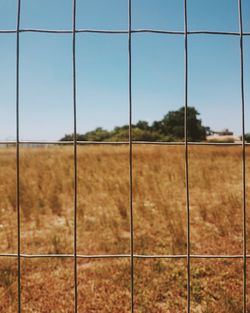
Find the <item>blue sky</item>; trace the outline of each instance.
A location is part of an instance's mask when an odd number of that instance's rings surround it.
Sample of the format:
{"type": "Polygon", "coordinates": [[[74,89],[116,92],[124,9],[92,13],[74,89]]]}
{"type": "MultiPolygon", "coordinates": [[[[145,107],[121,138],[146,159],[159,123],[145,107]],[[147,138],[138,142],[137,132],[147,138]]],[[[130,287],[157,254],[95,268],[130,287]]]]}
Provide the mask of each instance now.
{"type": "MultiPolygon", "coordinates": [[[[72,89],[72,36],[68,34],[55,34],[21,33],[20,38],[20,136],[22,140],[56,140],[73,130],[72,89]]],[[[78,132],[84,132],[100,126],[108,129],[128,123],[128,74],[127,35],[82,34],[77,34],[76,48],[77,66],[77,96],[78,132]]],[[[205,125],[217,130],[228,128],[240,135],[241,129],[240,73],[239,37],[194,35],[189,37],[189,105],[197,108],[205,125]]],[[[183,36],[177,36],[142,33],[132,35],[133,122],[143,119],[150,122],[162,118],[168,111],[177,109],[183,105],[184,91],[184,43],[183,36]]],[[[0,34],[0,140],[15,139],[15,34],[0,34]]],[[[238,31],[237,0],[188,0],[188,30],[238,31]]],[[[183,0],[133,0],[132,28],[149,28],[173,30],[183,30],[183,0]]],[[[21,21],[21,28],[70,29],[72,24],[72,0],[22,0],[21,21]]],[[[127,29],[127,0],[77,0],[77,28],[110,29],[127,29]]],[[[16,0],[0,0],[0,29],[16,29],[16,0]]],[[[250,132],[250,37],[244,37],[245,59],[246,130],[250,132]]],[[[250,32],[250,0],[243,0],[244,24],[244,31],[250,32]]]]}

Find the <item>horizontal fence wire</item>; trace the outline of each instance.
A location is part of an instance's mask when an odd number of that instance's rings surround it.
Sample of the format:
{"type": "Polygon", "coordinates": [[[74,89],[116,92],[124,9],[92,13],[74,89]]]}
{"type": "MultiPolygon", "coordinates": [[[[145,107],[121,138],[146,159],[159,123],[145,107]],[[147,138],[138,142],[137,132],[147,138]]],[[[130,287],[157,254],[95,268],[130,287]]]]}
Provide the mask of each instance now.
{"type": "MultiPolygon", "coordinates": [[[[250,36],[250,32],[231,32],[213,31],[197,30],[195,31],[187,31],[186,35],[215,35],[236,36],[250,36]]],[[[135,29],[130,31],[131,34],[138,33],[151,33],[156,34],[177,35],[185,35],[185,31],[156,30],[158,29],[135,29]]],[[[36,33],[67,34],[72,34],[74,30],[48,29],[34,29],[30,28],[24,29],[26,28],[22,29],[19,29],[18,32],[23,33],[32,32],[36,33]]],[[[75,29],[75,33],[89,33],[112,34],[124,34],[126,35],[130,32],[127,30],[115,30],[109,29],[111,30],[93,29],[75,29]]],[[[9,29],[5,30],[0,30],[0,34],[10,34],[15,33],[18,31],[13,29],[7,30],[9,29]]]]}
{"type": "MultiPolygon", "coordinates": [[[[65,145],[73,145],[75,141],[19,141],[20,146],[21,145],[28,145],[26,146],[32,145],[36,146],[43,145],[53,145],[55,146],[60,145],[64,146],[65,145]]],[[[242,146],[242,141],[229,143],[227,142],[189,142],[188,140],[188,145],[197,146],[242,146]]],[[[128,141],[114,141],[116,142],[108,141],[76,141],[77,145],[128,145],[131,143],[128,141]]],[[[184,146],[186,142],[168,142],[164,141],[160,142],[150,141],[132,141],[133,145],[163,145],[180,146],[184,146]]],[[[0,141],[0,147],[1,145],[10,146],[15,146],[16,142],[17,141],[0,141]]],[[[245,147],[250,145],[250,143],[245,143],[245,147]]]]}
{"type": "MultiPolygon", "coordinates": [[[[191,259],[243,259],[245,256],[248,260],[250,257],[247,253],[246,255],[239,254],[225,255],[220,255],[192,254],[186,255],[188,254],[172,255],[151,255],[137,254],[133,254],[133,259],[187,259],[188,256],[191,259]]],[[[118,259],[124,258],[131,259],[131,254],[107,254],[87,255],[77,254],[75,258],[84,259],[111,259],[120,258],[118,259]]],[[[74,259],[76,255],[72,254],[27,254],[21,253],[19,258],[28,258],[26,259],[33,258],[70,258],[74,259]]],[[[0,257],[7,258],[5,257],[17,258],[19,254],[11,253],[0,253],[0,257]]]]}

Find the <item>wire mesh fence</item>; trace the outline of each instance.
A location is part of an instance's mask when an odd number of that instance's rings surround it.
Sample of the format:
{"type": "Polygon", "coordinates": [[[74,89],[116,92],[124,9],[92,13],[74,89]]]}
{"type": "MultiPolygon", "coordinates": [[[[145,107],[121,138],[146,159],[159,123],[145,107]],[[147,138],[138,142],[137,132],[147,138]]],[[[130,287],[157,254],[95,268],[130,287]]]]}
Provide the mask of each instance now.
{"type": "Polygon", "coordinates": [[[77,0],[72,0],[72,29],[64,29],[60,30],[48,29],[28,29],[20,28],[21,10],[21,0],[18,0],[16,25],[16,29],[10,30],[0,30],[0,34],[16,34],[16,141],[1,141],[0,145],[4,146],[9,145],[14,145],[16,149],[16,183],[17,241],[17,253],[1,253],[0,257],[10,257],[17,258],[18,288],[18,313],[22,312],[21,289],[21,258],[69,258],[74,260],[74,312],[78,312],[78,276],[77,259],[115,259],[124,258],[130,260],[130,282],[131,312],[135,312],[134,305],[135,302],[134,297],[135,290],[134,283],[134,261],[137,259],[182,259],[186,260],[187,279],[186,285],[187,297],[186,310],[190,313],[191,305],[190,293],[191,287],[191,259],[239,259],[243,260],[243,277],[242,312],[247,313],[247,302],[246,298],[247,290],[247,261],[250,257],[247,253],[246,246],[247,235],[246,228],[246,146],[248,145],[243,139],[241,143],[220,143],[198,142],[189,142],[187,133],[188,127],[187,119],[189,82],[188,75],[189,66],[188,57],[189,48],[188,43],[189,36],[201,35],[232,36],[239,37],[240,61],[241,111],[242,138],[245,138],[245,110],[244,79],[244,36],[250,36],[250,32],[243,32],[242,2],[238,0],[238,12],[239,32],[225,32],[201,30],[188,31],[188,19],[187,4],[188,0],[184,0],[184,31],[174,31],[151,29],[132,29],[132,0],[128,0],[128,29],[123,30],[81,29],[76,29],[76,20],[77,0]],[[20,188],[20,145],[73,145],[74,185],[74,250],[72,254],[27,254],[21,253],[20,188]],[[134,254],[134,247],[133,186],[133,149],[134,145],[147,145],[177,145],[184,146],[185,150],[185,179],[186,201],[186,214],[187,218],[186,229],[187,238],[186,247],[187,247],[186,254],[160,255],[150,255],[134,254]],[[243,245],[242,254],[233,255],[227,254],[223,255],[213,254],[208,255],[198,254],[191,254],[190,227],[189,159],[189,146],[211,145],[226,146],[236,145],[241,146],[242,150],[242,237],[243,245]],[[19,133],[20,125],[19,118],[20,98],[19,93],[20,77],[19,73],[20,69],[20,34],[28,32],[36,33],[67,34],[72,34],[72,85],[73,97],[72,101],[73,105],[73,128],[74,134],[73,141],[21,141],[19,133]],[[109,254],[87,255],[79,254],[77,250],[77,230],[78,208],[77,204],[78,194],[78,146],[81,145],[128,145],[129,149],[129,204],[130,226],[130,254],[109,254]],[[185,137],[183,142],[163,142],[133,141],[132,128],[133,105],[132,86],[132,54],[133,50],[132,41],[132,35],[137,33],[144,33],[161,34],[175,36],[182,36],[184,41],[184,98],[185,116],[184,121],[185,137]],[[76,37],[78,33],[92,33],[120,35],[127,34],[128,44],[128,110],[129,132],[129,140],[119,142],[77,141],[77,101],[76,94],[77,90],[76,73],[77,69],[76,62],[76,37]]]}

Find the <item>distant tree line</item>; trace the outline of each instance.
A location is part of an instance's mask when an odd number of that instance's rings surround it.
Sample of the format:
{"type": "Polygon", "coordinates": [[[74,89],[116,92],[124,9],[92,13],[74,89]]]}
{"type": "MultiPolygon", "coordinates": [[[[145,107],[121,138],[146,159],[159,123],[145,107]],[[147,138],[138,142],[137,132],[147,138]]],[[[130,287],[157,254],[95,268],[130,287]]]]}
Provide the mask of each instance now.
{"type": "MultiPolygon", "coordinates": [[[[178,111],[170,111],[159,121],[154,121],[151,125],[146,121],[141,120],[132,125],[132,137],[133,141],[182,141],[184,138],[184,124],[185,108],[181,107],[178,111]]],[[[84,134],[77,134],[77,141],[127,141],[129,134],[129,125],[125,125],[120,127],[115,127],[113,130],[109,131],[99,127],[92,131],[87,132],[84,134]]],[[[210,128],[202,125],[202,121],[198,118],[199,112],[193,107],[188,107],[187,112],[187,136],[189,141],[202,141],[206,140],[206,135],[210,133],[210,128]]],[[[74,137],[73,134],[66,134],[60,141],[72,141],[74,137]]]]}

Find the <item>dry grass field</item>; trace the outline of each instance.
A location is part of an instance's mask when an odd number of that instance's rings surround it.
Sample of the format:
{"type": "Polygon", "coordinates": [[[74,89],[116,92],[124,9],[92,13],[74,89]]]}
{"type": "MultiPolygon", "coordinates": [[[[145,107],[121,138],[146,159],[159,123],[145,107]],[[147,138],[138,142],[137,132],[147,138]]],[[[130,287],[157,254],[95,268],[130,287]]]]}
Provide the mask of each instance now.
{"type": "MultiPolygon", "coordinates": [[[[134,181],[133,190],[135,254],[186,254],[186,210],[185,185],[184,147],[164,146],[147,146],[134,146],[133,177],[134,181]]],[[[190,178],[191,254],[242,254],[242,180],[241,147],[192,146],[189,150],[190,178]]],[[[21,252],[29,254],[73,253],[73,151],[71,147],[26,148],[22,147],[20,153],[21,199],[21,252]]],[[[129,209],[129,179],[128,146],[85,146],[78,149],[78,254],[119,254],[130,253],[129,209]]],[[[24,313],[36,312],[50,313],[73,312],[74,293],[73,260],[69,258],[45,258],[41,259],[21,259],[22,308],[24,313]]],[[[242,259],[191,259],[191,313],[242,313],[242,300],[243,280],[242,259]]],[[[104,312],[121,313],[130,312],[130,259],[107,259],[78,259],[78,270],[79,312],[104,312]]],[[[140,313],[186,312],[186,259],[135,259],[135,312],[140,313]]],[[[1,148],[0,153],[0,253],[16,253],[17,247],[15,160],[15,148],[1,148]]],[[[0,257],[0,312],[8,313],[17,312],[17,262],[16,258],[0,257]]],[[[250,198],[250,151],[247,150],[247,197],[250,198]]],[[[250,239],[250,213],[248,208],[247,223],[247,234],[250,239]]],[[[250,254],[250,241],[248,240],[247,249],[250,254]]],[[[248,311],[250,313],[250,300],[248,296],[248,311]]],[[[250,283],[247,284],[250,297],[250,283]]]]}

